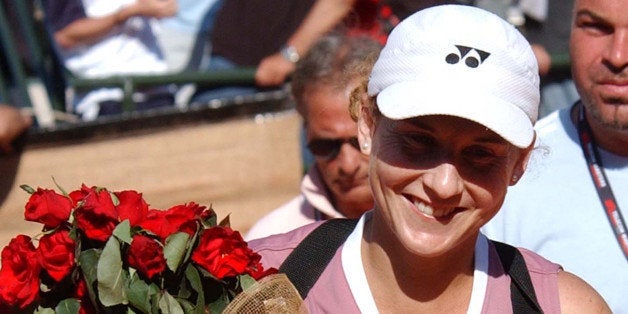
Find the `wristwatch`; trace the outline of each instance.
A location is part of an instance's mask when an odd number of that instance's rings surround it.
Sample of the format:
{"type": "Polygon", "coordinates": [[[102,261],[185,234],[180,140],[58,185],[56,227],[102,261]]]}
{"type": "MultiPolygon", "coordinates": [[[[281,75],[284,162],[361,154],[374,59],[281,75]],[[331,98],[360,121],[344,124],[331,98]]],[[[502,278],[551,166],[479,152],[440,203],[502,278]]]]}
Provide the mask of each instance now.
{"type": "Polygon", "coordinates": [[[285,59],[293,63],[297,63],[299,61],[300,57],[295,47],[290,45],[283,45],[280,51],[281,56],[285,59]]]}

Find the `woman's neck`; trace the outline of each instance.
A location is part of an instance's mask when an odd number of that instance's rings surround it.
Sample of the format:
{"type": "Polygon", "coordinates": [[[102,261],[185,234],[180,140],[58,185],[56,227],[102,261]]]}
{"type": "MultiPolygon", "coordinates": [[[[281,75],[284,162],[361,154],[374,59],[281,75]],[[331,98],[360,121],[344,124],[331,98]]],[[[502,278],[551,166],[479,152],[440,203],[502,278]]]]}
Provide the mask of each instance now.
{"type": "Polygon", "coordinates": [[[410,252],[393,236],[374,235],[378,232],[369,228],[368,223],[365,227],[364,237],[362,244],[362,254],[365,271],[371,290],[378,308],[392,309],[396,307],[407,310],[409,305],[414,309],[422,309],[428,312],[466,312],[471,295],[473,282],[475,237],[464,243],[447,253],[440,256],[432,257],[418,256],[410,252]]]}

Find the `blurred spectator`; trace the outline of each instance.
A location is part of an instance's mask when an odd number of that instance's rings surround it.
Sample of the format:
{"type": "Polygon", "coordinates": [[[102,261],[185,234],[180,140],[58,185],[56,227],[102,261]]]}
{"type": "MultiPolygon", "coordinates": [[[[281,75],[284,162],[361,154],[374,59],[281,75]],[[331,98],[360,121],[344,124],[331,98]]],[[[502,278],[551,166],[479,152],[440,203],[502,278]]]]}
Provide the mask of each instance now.
{"type": "Polygon", "coordinates": [[[628,313],[628,230],[627,226],[628,188],[628,1],[602,0],[575,0],[570,41],[571,68],[574,82],[582,98],[571,106],[552,113],[537,122],[535,126],[537,135],[535,152],[540,154],[532,157],[536,171],[526,173],[518,184],[512,187],[505,198],[503,208],[485,227],[485,233],[491,238],[530,249],[560,264],[592,285],[607,301],[614,313],[628,313]]]}
{"type": "Polygon", "coordinates": [[[398,20],[387,6],[382,5],[381,1],[375,0],[325,1],[321,0],[316,2],[303,21],[296,30],[284,43],[282,50],[266,56],[260,61],[256,76],[257,84],[263,86],[269,86],[278,85],[284,82],[294,69],[294,62],[290,59],[306,53],[311,45],[321,36],[335,27],[344,32],[349,36],[364,35],[370,36],[384,44],[387,36],[393,26],[397,24],[398,20]],[[291,53],[287,49],[293,50],[291,53]]]}
{"type": "MultiPolygon", "coordinates": [[[[384,43],[389,32],[400,20],[421,9],[438,4],[452,3],[456,1],[418,0],[358,0],[330,1],[318,0],[298,28],[285,42],[286,47],[292,47],[297,54],[305,54],[311,45],[321,36],[334,27],[340,27],[349,35],[367,35],[384,43]]],[[[283,83],[294,69],[287,58],[283,57],[281,51],[265,57],[260,61],[256,76],[257,83],[262,86],[271,86],[283,83]]]]}
{"type": "Polygon", "coordinates": [[[200,35],[203,40],[207,40],[200,32],[208,32],[203,27],[203,23],[208,22],[213,24],[213,17],[207,17],[208,21],[204,21],[205,16],[212,10],[216,10],[220,6],[221,0],[178,0],[179,9],[176,15],[160,20],[155,32],[160,45],[163,50],[168,65],[169,71],[176,72],[188,69],[188,64],[197,62],[197,60],[191,60],[191,58],[199,58],[203,57],[199,53],[205,52],[205,48],[210,46],[208,42],[200,43],[203,46],[197,48],[202,50],[197,52],[195,46],[200,35]]]}
{"type": "MultiPolygon", "coordinates": [[[[114,75],[162,73],[168,69],[151,27],[151,19],[173,16],[177,11],[177,0],[95,0],[91,1],[71,0],[42,0],[47,25],[53,37],[58,52],[65,66],[73,75],[83,78],[96,78],[114,75]]],[[[122,90],[118,88],[102,88],[85,93],[77,93],[72,103],[74,111],[85,120],[94,120],[98,115],[117,114],[122,112],[122,90]]],[[[143,110],[170,105],[174,103],[173,93],[168,86],[160,86],[141,90],[132,96],[137,110],[143,110]]]]}
{"type": "Polygon", "coordinates": [[[373,202],[367,179],[367,169],[368,159],[361,151],[357,141],[357,125],[350,115],[349,109],[350,97],[365,94],[365,83],[369,72],[381,48],[380,43],[364,37],[346,37],[342,35],[329,35],[321,39],[297,64],[292,83],[292,91],[297,104],[297,109],[304,121],[307,144],[314,156],[314,163],[302,180],[300,195],[261,219],[249,231],[245,238],[251,239],[288,231],[311,222],[332,218],[346,217],[355,218],[373,207],[373,202]]]}
{"type": "Polygon", "coordinates": [[[396,20],[392,14],[381,6],[378,0],[301,0],[297,1],[241,0],[225,0],[217,15],[211,36],[212,50],[208,70],[241,67],[257,67],[256,79],[257,87],[251,86],[237,88],[200,91],[193,100],[203,102],[216,98],[226,97],[246,93],[252,93],[282,85],[295,68],[296,61],[321,37],[336,27],[340,27],[347,33],[351,35],[365,34],[383,41],[385,36],[396,20]]]}
{"type": "MultiPolygon", "coordinates": [[[[280,0],[223,0],[213,22],[212,31],[209,35],[211,44],[211,55],[209,63],[205,69],[209,71],[231,69],[238,67],[256,67],[262,58],[279,50],[290,34],[294,31],[310,9],[315,0],[284,1],[280,0]]],[[[230,86],[218,88],[205,89],[199,88],[191,103],[204,103],[217,98],[230,98],[237,95],[251,94],[263,90],[263,88],[258,89],[254,86],[230,86]]]]}

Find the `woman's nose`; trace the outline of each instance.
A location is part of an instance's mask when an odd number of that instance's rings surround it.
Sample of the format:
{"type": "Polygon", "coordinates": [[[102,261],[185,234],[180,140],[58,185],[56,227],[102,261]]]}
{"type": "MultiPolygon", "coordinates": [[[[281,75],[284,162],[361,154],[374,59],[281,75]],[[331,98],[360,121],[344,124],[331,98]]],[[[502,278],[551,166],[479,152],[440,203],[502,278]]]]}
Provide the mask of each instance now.
{"type": "Polygon", "coordinates": [[[447,199],[461,194],[464,186],[463,181],[455,165],[450,163],[441,163],[430,169],[423,175],[423,184],[436,196],[442,199],[447,199]]]}

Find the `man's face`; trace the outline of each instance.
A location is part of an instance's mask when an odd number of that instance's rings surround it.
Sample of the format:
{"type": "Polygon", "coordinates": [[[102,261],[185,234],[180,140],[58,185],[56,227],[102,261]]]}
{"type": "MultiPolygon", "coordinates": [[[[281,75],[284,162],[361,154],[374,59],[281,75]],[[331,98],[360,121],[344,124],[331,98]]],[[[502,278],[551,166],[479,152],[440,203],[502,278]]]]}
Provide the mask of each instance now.
{"type": "Polygon", "coordinates": [[[303,99],[308,109],[308,115],[306,125],[307,140],[315,157],[315,165],[321,173],[323,180],[334,198],[332,202],[337,209],[348,217],[353,218],[358,217],[364,212],[372,208],[372,198],[367,179],[368,157],[361,153],[354,140],[357,135],[357,124],[351,118],[349,112],[349,96],[353,86],[349,87],[345,90],[337,90],[326,86],[322,86],[310,90],[303,99]]]}
{"type": "Polygon", "coordinates": [[[628,0],[576,0],[575,5],[575,11],[570,44],[573,77],[583,102],[597,125],[616,130],[628,130],[628,0]]]}

